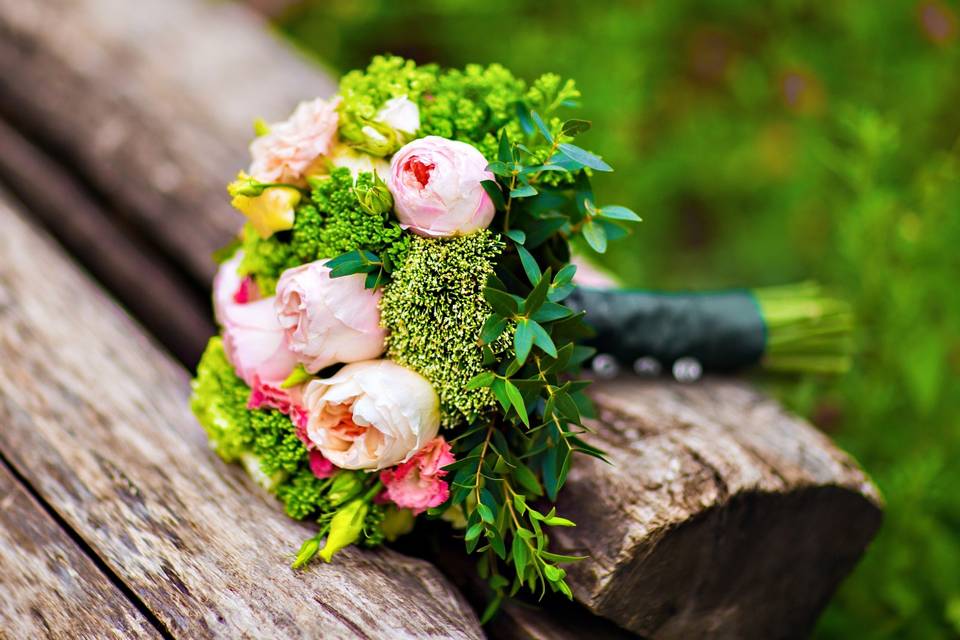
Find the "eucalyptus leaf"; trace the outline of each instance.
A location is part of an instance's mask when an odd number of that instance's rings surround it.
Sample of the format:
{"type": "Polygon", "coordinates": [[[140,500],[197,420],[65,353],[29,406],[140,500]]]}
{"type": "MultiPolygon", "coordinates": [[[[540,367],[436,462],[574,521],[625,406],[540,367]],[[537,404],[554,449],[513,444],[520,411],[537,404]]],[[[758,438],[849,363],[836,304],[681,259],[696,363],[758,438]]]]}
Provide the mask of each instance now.
{"type": "Polygon", "coordinates": [[[599,215],[604,218],[615,220],[620,220],[634,222],[641,222],[642,220],[635,212],[625,207],[618,205],[608,205],[599,209],[599,215]]]}
{"type": "Polygon", "coordinates": [[[593,249],[599,253],[605,253],[607,246],[607,236],[604,228],[592,220],[588,220],[582,227],[582,232],[583,236],[587,242],[593,249]]]}
{"type": "Polygon", "coordinates": [[[562,143],[558,145],[559,151],[569,158],[587,167],[589,167],[597,171],[608,172],[614,171],[611,167],[599,157],[590,152],[570,143],[562,143]]]}
{"type": "Polygon", "coordinates": [[[525,273],[532,286],[536,286],[542,277],[542,273],[538,264],[533,256],[528,250],[521,246],[516,246],[525,273]]]}
{"type": "Polygon", "coordinates": [[[592,124],[590,121],[579,119],[571,119],[566,121],[562,124],[561,131],[562,134],[570,137],[575,137],[580,134],[585,132],[591,128],[592,124]]]}
{"type": "Polygon", "coordinates": [[[535,125],[550,144],[555,143],[549,129],[540,116],[536,111],[531,111],[531,116],[535,125]]]}

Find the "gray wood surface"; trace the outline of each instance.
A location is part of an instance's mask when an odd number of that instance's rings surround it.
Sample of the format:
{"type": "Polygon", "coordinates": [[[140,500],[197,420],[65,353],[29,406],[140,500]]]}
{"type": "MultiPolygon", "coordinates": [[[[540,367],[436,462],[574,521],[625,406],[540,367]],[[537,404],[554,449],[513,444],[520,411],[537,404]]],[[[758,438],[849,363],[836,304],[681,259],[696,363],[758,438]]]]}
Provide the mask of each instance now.
{"type": "Polygon", "coordinates": [[[4,465],[0,462],[0,638],[72,637],[92,640],[106,638],[161,638],[147,620],[105,576],[56,522],[19,483],[4,465]]]}
{"type": "Polygon", "coordinates": [[[188,375],[153,344],[129,318],[63,258],[49,240],[36,234],[0,195],[0,355],[0,453],[127,586],[175,637],[478,638],[483,636],[469,607],[433,566],[389,551],[346,550],[333,564],[318,563],[301,572],[289,569],[292,553],[314,529],[289,519],[234,466],[224,465],[207,447],[205,438],[187,409],[188,375]]]}

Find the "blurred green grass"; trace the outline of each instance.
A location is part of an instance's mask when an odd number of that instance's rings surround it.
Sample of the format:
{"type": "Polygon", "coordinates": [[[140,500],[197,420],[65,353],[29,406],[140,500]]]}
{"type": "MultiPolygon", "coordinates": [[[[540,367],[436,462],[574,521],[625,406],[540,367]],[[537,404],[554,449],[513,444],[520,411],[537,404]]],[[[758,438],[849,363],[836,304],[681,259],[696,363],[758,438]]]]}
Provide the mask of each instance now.
{"type": "Polygon", "coordinates": [[[790,406],[811,418],[861,461],[879,484],[889,504],[884,528],[861,564],[843,586],[817,627],[817,637],[960,637],[960,483],[960,325],[960,80],[957,3],[944,0],[892,0],[888,2],[710,1],[536,2],[532,0],[436,0],[412,3],[383,0],[318,0],[298,3],[277,19],[283,31],[337,71],[365,65],[372,54],[389,52],[446,65],[500,62],[529,80],[547,69],[577,79],[584,95],[581,116],[595,121],[585,146],[603,154],[617,171],[596,181],[606,201],[626,203],[646,219],[631,239],[619,243],[603,260],[634,286],[688,288],[776,284],[816,277],[855,305],[859,326],[856,368],[844,378],[767,381],[790,406]]]}

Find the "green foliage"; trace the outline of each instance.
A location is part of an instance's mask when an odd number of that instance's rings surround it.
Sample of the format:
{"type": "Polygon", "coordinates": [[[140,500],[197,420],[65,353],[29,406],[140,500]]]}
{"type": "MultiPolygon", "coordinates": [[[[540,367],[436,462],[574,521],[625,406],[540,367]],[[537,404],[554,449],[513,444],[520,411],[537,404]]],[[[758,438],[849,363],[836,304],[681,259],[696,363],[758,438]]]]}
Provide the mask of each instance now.
{"type": "MultiPolygon", "coordinates": [[[[432,383],[440,398],[443,425],[448,427],[471,421],[494,407],[494,398],[488,389],[466,389],[466,382],[484,369],[483,354],[478,340],[482,326],[491,309],[482,296],[482,285],[494,268],[494,261],[503,249],[503,243],[492,233],[484,231],[462,238],[440,239],[412,237],[410,250],[404,264],[393,273],[393,282],[385,289],[381,305],[382,324],[390,331],[387,341],[387,357],[420,373],[432,383]]],[[[495,344],[497,354],[506,352],[509,343],[504,340],[495,344]]]]}
{"type": "Polygon", "coordinates": [[[252,277],[258,288],[264,295],[272,295],[275,290],[280,274],[287,269],[295,266],[299,263],[289,243],[281,239],[288,233],[276,234],[266,239],[261,238],[248,222],[241,232],[241,248],[244,254],[238,270],[240,274],[252,277]]]}
{"type": "Polygon", "coordinates": [[[287,15],[282,28],[325,60],[344,69],[365,64],[371,54],[389,50],[451,66],[499,61],[524,78],[533,78],[546,66],[578,80],[593,127],[578,137],[618,171],[595,178],[609,196],[642,213],[645,227],[628,242],[612,243],[603,261],[632,285],[647,287],[759,286],[815,278],[855,304],[858,353],[852,373],[839,380],[791,382],[776,387],[794,408],[812,417],[870,470],[888,500],[882,532],[823,618],[817,634],[824,637],[948,637],[960,633],[960,496],[949,488],[960,484],[960,363],[960,301],[957,296],[960,184],[956,147],[960,126],[956,2],[898,0],[882,5],[845,0],[825,3],[670,0],[592,4],[565,0],[547,10],[531,0],[466,3],[456,0],[409,3],[368,0],[358,12],[351,0],[307,2],[287,15]]]}
{"type": "Polygon", "coordinates": [[[253,276],[264,295],[271,295],[275,290],[277,281],[284,270],[315,260],[332,258],[341,254],[360,249],[374,252],[382,257],[392,268],[402,263],[409,248],[410,239],[386,211],[375,213],[361,206],[357,198],[357,190],[364,191],[374,188],[374,176],[370,173],[360,173],[355,185],[349,169],[342,167],[333,169],[330,175],[310,179],[310,200],[297,207],[293,230],[277,233],[264,240],[248,225],[244,228],[242,247],[245,253],[239,272],[253,276]]]}
{"type": "Polygon", "coordinates": [[[220,337],[212,337],[198,365],[196,376],[192,382],[191,409],[206,432],[209,440],[218,454],[228,462],[238,461],[243,454],[251,450],[247,437],[249,430],[249,411],[245,408],[251,390],[235,375],[232,365],[228,362],[220,337]]]}
{"type": "MultiPolygon", "coordinates": [[[[409,237],[392,218],[391,212],[387,211],[375,214],[364,209],[359,203],[350,171],[342,166],[333,170],[328,178],[310,179],[311,197],[315,207],[304,207],[303,216],[298,212],[293,231],[291,244],[301,262],[333,257],[358,249],[370,251],[383,257],[390,264],[396,266],[402,264],[409,245],[409,237]]],[[[367,189],[374,187],[373,173],[361,173],[356,180],[356,190],[367,189]]]]}

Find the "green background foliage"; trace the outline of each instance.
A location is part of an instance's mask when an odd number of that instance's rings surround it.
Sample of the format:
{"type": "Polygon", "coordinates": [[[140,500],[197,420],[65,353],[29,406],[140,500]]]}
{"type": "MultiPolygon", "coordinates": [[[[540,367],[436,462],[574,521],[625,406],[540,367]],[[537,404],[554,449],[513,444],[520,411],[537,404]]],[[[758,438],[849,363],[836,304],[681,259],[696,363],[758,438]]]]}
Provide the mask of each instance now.
{"type": "Polygon", "coordinates": [[[614,243],[603,261],[633,286],[689,288],[776,284],[814,277],[853,302],[860,322],[855,370],[841,379],[766,380],[794,409],[810,417],[867,467],[884,493],[889,505],[883,531],[828,609],[816,630],[819,637],[960,636],[960,467],[953,458],[960,450],[960,172],[957,153],[960,130],[957,3],[952,0],[831,1],[674,0],[602,2],[510,0],[434,0],[412,3],[389,0],[317,0],[296,4],[277,20],[286,34],[337,71],[364,66],[373,54],[387,52],[450,66],[500,62],[528,81],[548,70],[578,80],[584,109],[569,115],[591,119],[595,125],[581,140],[617,169],[594,180],[607,201],[627,204],[644,218],[631,239],[614,243]]]}

